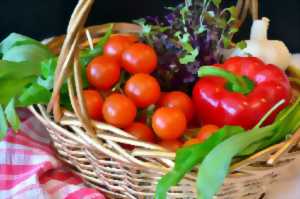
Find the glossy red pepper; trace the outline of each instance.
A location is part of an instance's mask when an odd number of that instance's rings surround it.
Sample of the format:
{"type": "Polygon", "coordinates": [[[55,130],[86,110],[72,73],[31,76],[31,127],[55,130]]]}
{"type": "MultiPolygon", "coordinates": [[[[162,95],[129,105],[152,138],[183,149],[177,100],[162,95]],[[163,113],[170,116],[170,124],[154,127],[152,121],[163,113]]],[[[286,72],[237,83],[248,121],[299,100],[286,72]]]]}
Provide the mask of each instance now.
{"type": "Polygon", "coordinates": [[[199,120],[202,124],[214,124],[220,127],[226,125],[238,125],[248,129],[254,127],[267,112],[283,98],[286,102],[283,104],[271,114],[264,124],[271,123],[275,118],[278,112],[290,103],[291,97],[291,88],[287,77],[283,71],[277,67],[273,65],[263,63],[260,59],[253,57],[234,57],[225,61],[225,63],[216,65],[214,67],[208,66],[200,68],[198,72],[200,77],[193,90],[193,100],[196,107],[199,120]]]}

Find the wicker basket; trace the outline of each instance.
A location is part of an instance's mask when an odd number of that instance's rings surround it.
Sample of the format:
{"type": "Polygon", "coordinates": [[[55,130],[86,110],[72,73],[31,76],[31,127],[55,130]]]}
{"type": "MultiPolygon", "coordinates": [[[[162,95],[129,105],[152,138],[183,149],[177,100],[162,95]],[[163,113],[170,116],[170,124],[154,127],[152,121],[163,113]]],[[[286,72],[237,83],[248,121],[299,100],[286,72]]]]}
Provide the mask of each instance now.
{"type": "MultiPolygon", "coordinates": [[[[42,105],[38,105],[30,107],[35,116],[45,125],[49,132],[60,159],[64,161],[89,185],[105,193],[112,198],[153,198],[157,182],[161,176],[174,166],[175,153],[170,152],[159,146],[136,140],[133,136],[115,127],[102,123],[89,120],[82,96],[82,88],[78,58],[78,50],[88,45],[83,27],[93,0],[84,0],[79,2],[71,19],[66,37],[62,36],[47,41],[48,46],[59,55],[59,59],[56,73],[53,97],[49,104],[48,108],[42,105]],[[67,78],[69,93],[74,113],[62,109],[59,105],[59,90],[62,84],[67,78]],[[122,148],[123,144],[129,144],[136,147],[132,152],[122,148]],[[79,96],[77,104],[74,96],[79,96]],[[53,114],[49,114],[49,110],[53,110],[53,114]]],[[[281,170],[296,158],[300,151],[295,144],[299,137],[298,132],[290,140],[273,146],[247,159],[232,166],[231,171],[216,198],[221,199],[238,199],[242,198],[257,199],[265,192],[265,188],[277,178],[281,170]]],[[[168,198],[196,198],[195,184],[196,170],[186,175],[178,186],[172,188],[168,194],[168,198]]],[[[115,23],[113,29],[114,33],[135,34],[140,31],[140,27],[132,24],[122,23],[115,23]]],[[[91,34],[90,41],[94,42],[107,30],[109,24],[86,28],[91,34]]],[[[252,12],[253,16],[257,16],[257,12],[252,12]]]]}

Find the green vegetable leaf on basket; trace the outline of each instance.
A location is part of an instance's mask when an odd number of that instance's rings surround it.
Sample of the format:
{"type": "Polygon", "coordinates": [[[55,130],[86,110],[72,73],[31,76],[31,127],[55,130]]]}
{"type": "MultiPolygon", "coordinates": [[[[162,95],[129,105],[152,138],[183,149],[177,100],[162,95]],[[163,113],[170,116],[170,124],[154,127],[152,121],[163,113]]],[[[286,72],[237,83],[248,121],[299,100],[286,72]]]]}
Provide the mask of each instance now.
{"type": "Polygon", "coordinates": [[[176,154],[175,165],[172,171],[167,174],[161,178],[157,186],[155,198],[158,199],[162,199],[166,198],[166,194],[170,187],[176,185],[184,176],[188,172],[192,170],[195,165],[199,164],[212,149],[226,139],[236,134],[240,133],[245,131],[241,127],[235,126],[225,126],[213,135],[203,143],[190,146],[179,149],[176,154]]]}
{"type": "Polygon", "coordinates": [[[7,122],[16,132],[20,126],[20,122],[15,109],[16,106],[26,106],[33,103],[29,101],[34,99],[34,102],[40,103],[41,101],[45,101],[45,96],[41,96],[41,89],[39,86],[39,92],[36,92],[37,86],[32,85],[37,79],[41,72],[40,64],[42,60],[50,58],[54,56],[48,48],[39,42],[23,35],[12,33],[0,43],[0,52],[2,60],[0,60],[0,82],[1,88],[0,99],[1,111],[0,121],[1,125],[0,132],[2,138],[5,134],[8,127],[7,122]],[[33,91],[33,93],[28,93],[33,91]]]}

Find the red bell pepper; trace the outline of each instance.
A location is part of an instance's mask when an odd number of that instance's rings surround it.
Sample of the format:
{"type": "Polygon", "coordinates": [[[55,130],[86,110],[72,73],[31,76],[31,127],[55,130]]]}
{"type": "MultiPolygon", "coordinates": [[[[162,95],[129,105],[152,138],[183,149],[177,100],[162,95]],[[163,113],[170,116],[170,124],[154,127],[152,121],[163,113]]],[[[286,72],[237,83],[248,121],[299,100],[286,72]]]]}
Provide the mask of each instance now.
{"type": "Polygon", "coordinates": [[[194,87],[193,92],[193,100],[196,107],[199,120],[202,124],[214,124],[218,126],[231,125],[238,125],[248,129],[254,127],[267,112],[283,98],[286,102],[273,112],[266,121],[265,124],[271,123],[275,118],[278,112],[290,103],[291,99],[291,87],[285,72],[273,65],[263,63],[260,59],[253,57],[234,57],[225,61],[225,63],[212,66],[204,66],[199,69],[198,74],[200,78],[194,87]]]}

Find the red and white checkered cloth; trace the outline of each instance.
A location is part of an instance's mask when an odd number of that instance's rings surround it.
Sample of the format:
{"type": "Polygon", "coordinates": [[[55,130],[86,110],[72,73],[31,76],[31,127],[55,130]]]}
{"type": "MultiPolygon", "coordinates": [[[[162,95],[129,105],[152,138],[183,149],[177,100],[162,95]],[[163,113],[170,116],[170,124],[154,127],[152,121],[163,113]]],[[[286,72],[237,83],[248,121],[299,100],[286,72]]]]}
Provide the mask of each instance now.
{"type": "Polygon", "coordinates": [[[0,142],[0,198],[3,199],[106,199],[103,195],[96,190],[85,187],[79,177],[68,171],[60,161],[55,158],[53,149],[50,146],[50,139],[44,127],[26,110],[21,110],[22,126],[21,130],[17,133],[9,131],[5,139],[0,142]]]}

